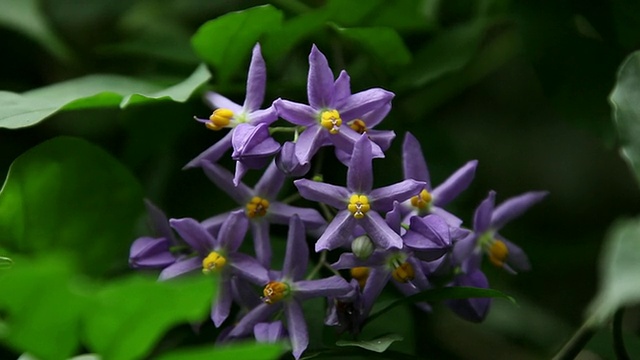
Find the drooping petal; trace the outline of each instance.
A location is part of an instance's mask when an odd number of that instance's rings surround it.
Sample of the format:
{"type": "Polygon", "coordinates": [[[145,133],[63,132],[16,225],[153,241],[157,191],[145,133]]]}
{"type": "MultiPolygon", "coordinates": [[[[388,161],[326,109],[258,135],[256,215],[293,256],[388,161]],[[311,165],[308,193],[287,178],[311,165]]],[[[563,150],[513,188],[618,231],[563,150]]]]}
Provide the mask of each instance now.
{"type": "Polygon", "coordinates": [[[224,279],[219,282],[219,287],[215,301],[212,304],[211,317],[216,327],[220,327],[220,326],[227,318],[230,312],[233,296],[232,298],[231,284],[228,279],[224,279]]]}
{"type": "Polygon", "coordinates": [[[490,227],[491,221],[491,217],[494,209],[495,197],[495,191],[490,191],[488,197],[482,201],[476,210],[474,216],[474,231],[479,234],[486,232],[490,227]]]}
{"type": "Polygon", "coordinates": [[[346,71],[342,70],[337,78],[334,83],[334,88],[331,99],[330,103],[332,108],[337,108],[341,107],[351,94],[350,83],[350,78],[346,71]]]}
{"type": "Polygon", "coordinates": [[[425,186],[424,182],[408,179],[399,183],[375,189],[370,192],[369,199],[371,203],[371,207],[377,211],[382,212],[390,211],[393,207],[394,201],[402,202],[409,199],[413,196],[418,195],[425,186]]]}
{"type": "Polygon", "coordinates": [[[402,212],[401,204],[395,200],[393,204],[393,209],[386,214],[385,220],[391,229],[396,233],[401,234],[402,212]]]}
{"type": "Polygon", "coordinates": [[[380,215],[374,211],[369,211],[366,216],[359,220],[359,224],[363,227],[367,234],[376,245],[378,247],[384,249],[395,248],[399,249],[403,247],[403,241],[399,234],[392,230],[380,215]]]}
{"type": "Polygon", "coordinates": [[[212,235],[208,233],[202,225],[194,219],[190,218],[182,218],[180,219],[170,219],[170,224],[188,245],[202,255],[206,255],[210,251],[216,248],[218,244],[216,239],[212,235]]]}
{"type": "Polygon", "coordinates": [[[382,151],[388,150],[391,145],[392,141],[394,140],[396,135],[394,131],[388,130],[379,130],[372,129],[365,131],[370,140],[376,144],[380,147],[382,151]]]}
{"type": "Polygon", "coordinates": [[[203,152],[197,156],[184,166],[183,169],[195,168],[201,166],[202,161],[207,161],[212,163],[216,163],[224,154],[228,150],[232,148],[232,141],[233,129],[222,138],[213,145],[203,152]]]}
{"type": "Polygon", "coordinates": [[[170,227],[168,219],[162,210],[161,210],[154,204],[149,200],[145,198],[144,202],[149,218],[151,227],[154,231],[157,237],[163,237],[167,239],[171,242],[175,242],[175,238],[173,232],[170,227]]]}
{"type": "Polygon", "coordinates": [[[299,179],[294,181],[294,184],[303,198],[313,201],[317,201],[331,206],[337,209],[345,209],[348,203],[351,194],[347,189],[343,187],[305,179],[299,179]]]}
{"type": "Polygon", "coordinates": [[[255,186],[254,189],[255,194],[263,198],[271,199],[275,199],[278,193],[284,184],[285,176],[278,168],[274,162],[271,163],[255,186]]]}
{"type": "Polygon", "coordinates": [[[382,267],[375,267],[370,269],[370,272],[363,290],[362,300],[363,304],[363,318],[366,318],[371,310],[376,300],[391,278],[391,272],[382,267]]]}
{"type": "Polygon", "coordinates": [[[307,328],[301,305],[296,299],[292,299],[284,304],[284,311],[287,322],[288,332],[292,347],[292,354],[296,360],[300,358],[301,354],[306,350],[309,342],[307,328]]]}
{"type": "Polygon", "coordinates": [[[374,111],[368,113],[361,117],[361,119],[365,124],[368,130],[367,131],[370,137],[372,136],[371,131],[370,133],[371,129],[377,125],[385,118],[392,108],[391,103],[385,103],[381,108],[374,111]]]}
{"type": "Polygon", "coordinates": [[[205,161],[202,166],[206,176],[219,188],[225,192],[239,204],[243,207],[250,200],[253,195],[252,191],[244,184],[240,183],[236,186],[233,181],[234,176],[226,169],[222,166],[205,161]]]}
{"type": "Polygon", "coordinates": [[[253,49],[251,61],[248,73],[246,92],[246,95],[243,107],[246,112],[252,112],[259,109],[264,99],[267,78],[266,71],[266,65],[261,53],[261,49],[259,44],[256,44],[253,49]]]}
{"type": "Polygon", "coordinates": [[[330,106],[332,98],[334,80],[334,76],[326,58],[322,52],[320,52],[314,44],[309,55],[309,68],[307,86],[307,90],[309,103],[313,108],[320,109],[330,106]]]}
{"type": "Polygon", "coordinates": [[[254,308],[244,316],[240,320],[228,334],[228,338],[239,338],[252,333],[254,326],[258,323],[266,321],[269,317],[281,309],[280,303],[270,304],[263,303],[254,308]]]}
{"type": "Polygon", "coordinates": [[[225,108],[231,110],[234,114],[238,114],[242,112],[242,106],[225,97],[224,96],[214,92],[206,92],[205,95],[205,101],[209,106],[210,108],[214,109],[221,108],[225,108]]]}
{"type": "Polygon", "coordinates": [[[226,249],[229,252],[236,252],[244,239],[247,231],[249,222],[243,209],[232,211],[222,224],[217,237],[219,247],[226,249]]]}
{"type": "Polygon", "coordinates": [[[450,227],[455,228],[457,228],[461,226],[463,222],[461,219],[451,213],[447,211],[442,208],[435,206],[431,206],[430,211],[430,213],[438,216],[444,219],[450,227]]]}
{"type": "Polygon", "coordinates": [[[545,191],[534,191],[532,192],[528,192],[508,199],[495,208],[491,218],[491,227],[495,230],[499,230],[508,222],[520,216],[532,206],[540,201],[549,194],[545,191]]]}
{"type": "Polygon", "coordinates": [[[232,158],[237,161],[242,161],[257,157],[261,158],[270,157],[279,151],[280,147],[279,143],[274,140],[269,133],[267,124],[262,123],[255,126],[247,123],[237,125],[233,133],[232,140],[233,149],[232,158]]]}
{"type": "Polygon", "coordinates": [[[338,109],[343,121],[350,121],[361,117],[370,112],[380,110],[384,111],[383,107],[393,99],[394,94],[388,91],[378,88],[373,88],[351,95],[342,107],[338,109]]]}
{"type": "Polygon", "coordinates": [[[452,261],[455,265],[459,265],[465,263],[469,258],[480,255],[473,252],[476,250],[478,237],[476,233],[469,233],[466,237],[456,242],[453,247],[452,256],[452,261]]]}
{"type": "MultiPolygon", "coordinates": [[[[328,134],[328,132],[324,131],[327,135],[327,139],[333,144],[337,151],[348,153],[350,155],[352,154],[354,145],[363,135],[354,130],[348,126],[341,126],[340,131],[336,134],[328,134]]],[[[371,150],[371,154],[372,158],[384,158],[384,153],[378,144],[370,141],[371,150]]],[[[350,166],[350,162],[345,165],[350,166]]],[[[350,159],[350,156],[347,157],[350,159]]]]}
{"type": "Polygon", "coordinates": [[[308,105],[281,99],[277,99],[273,104],[275,107],[279,116],[285,120],[295,125],[304,126],[308,127],[313,125],[318,124],[317,116],[319,111],[308,105]]]}
{"type": "Polygon", "coordinates": [[[306,272],[308,263],[309,253],[304,226],[298,215],[294,215],[290,218],[286,250],[282,271],[284,276],[290,279],[297,280],[303,277],[306,272]]]}
{"type": "Polygon", "coordinates": [[[308,127],[301,133],[296,143],[295,150],[296,157],[301,165],[306,165],[322,146],[328,135],[324,128],[316,124],[308,127]]]}
{"type": "Polygon", "coordinates": [[[158,280],[162,281],[176,277],[193,271],[202,267],[202,257],[193,257],[177,261],[163,270],[160,274],[158,280]]]}
{"type": "Polygon", "coordinates": [[[318,297],[338,297],[343,296],[350,292],[352,288],[346,280],[340,276],[335,275],[331,277],[322,279],[298,281],[294,283],[294,295],[295,297],[303,300],[318,297]]]}
{"type": "Polygon", "coordinates": [[[365,194],[370,192],[372,187],[373,181],[372,159],[371,148],[371,142],[366,135],[361,135],[359,139],[355,143],[352,156],[351,165],[348,169],[347,176],[347,188],[351,191],[360,194],[365,194]]]}
{"type": "Polygon", "coordinates": [[[286,330],[283,325],[281,321],[275,321],[270,323],[265,322],[256,324],[254,328],[254,336],[257,342],[266,343],[276,343],[286,338],[287,334],[286,330]]]}
{"type": "Polygon", "coordinates": [[[130,249],[129,262],[130,266],[137,268],[163,268],[175,262],[176,258],[170,251],[171,242],[167,238],[161,237],[163,238],[140,237],[134,241],[130,249]]]}
{"type": "Polygon", "coordinates": [[[429,192],[432,188],[428,168],[419,142],[411,133],[407,132],[404,139],[402,152],[404,179],[412,179],[426,182],[426,187],[429,192]]]}
{"type": "Polygon", "coordinates": [[[272,252],[270,243],[269,228],[269,223],[263,219],[255,220],[250,222],[253,238],[254,244],[254,248],[257,260],[264,266],[268,269],[270,267],[272,252]]]}
{"type": "Polygon", "coordinates": [[[316,243],[314,251],[319,252],[323,250],[331,250],[341,246],[348,245],[357,221],[350,212],[346,210],[341,210],[335,217],[328,226],[323,234],[316,243]]]}
{"type": "Polygon", "coordinates": [[[468,187],[473,180],[478,162],[476,159],[468,162],[432,191],[433,201],[433,205],[442,207],[445,206],[459,195],[463,191],[468,187]]]}
{"type": "Polygon", "coordinates": [[[228,255],[229,260],[229,266],[233,269],[233,273],[246,280],[258,286],[265,286],[269,281],[269,277],[268,270],[256,260],[248,255],[236,252],[228,255]]]}
{"type": "Polygon", "coordinates": [[[497,235],[496,237],[500,239],[506,245],[508,252],[507,258],[503,268],[509,272],[515,274],[518,272],[529,271],[531,267],[528,257],[524,251],[518,246],[501,236],[497,235]]]}
{"type": "MultiPolygon", "coordinates": [[[[445,303],[451,308],[451,310],[463,319],[473,322],[481,322],[487,316],[492,300],[491,298],[471,298],[469,299],[450,300],[445,303]]],[[[474,269],[472,272],[458,276],[454,282],[455,286],[467,286],[483,288],[489,288],[489,284],[487,279],[483,272],[478,269],[474,269]]]]}
{"type": "Polygon", "coordinates": [[[276,224],[287,224],[293,215],[299,216],[306,229],[311,230],[319,229],[327,224],[325,220],[317,210],[310,208],[305,208],[297,207],[278,202],[274,202],[270,204],[267,216],[269,221],[276,224]]]}

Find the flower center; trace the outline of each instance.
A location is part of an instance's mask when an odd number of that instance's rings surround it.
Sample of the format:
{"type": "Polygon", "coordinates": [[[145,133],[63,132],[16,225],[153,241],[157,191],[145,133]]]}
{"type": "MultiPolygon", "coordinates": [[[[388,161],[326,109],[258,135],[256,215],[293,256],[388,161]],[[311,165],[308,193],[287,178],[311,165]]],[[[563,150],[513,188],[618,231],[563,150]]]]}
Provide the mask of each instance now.
{"type": "Polygon", "coordinates": [[[402,283],[406,283],[414,279],[415,273],[413,267],[407,262],[403,262],[403,263],[396,265],[394,270],[392,272],[392,277],[397,281],[402,283]]]}
{"type": "Polygon", "coordinates": [[[412,197],[410,201],[411,201],[411,205],[419,209],[424,209],[429,205],[432,200],[432,195],[425,189],[423,189],[420,193],[420,194],[412,197]]]}
{"type": "Polygon", "coordinates": [[[210,122],[205,123],[205,126],[209,129],[217,131],[229,125],[234,115],[233,111],[229,109],[224,108],[220,108],[215,110],[209,118],[210,122]]]}
{"type": "Polygon", "coordinates": [[[218,272],[226,265],[226,260],[223,256],[213,250],[208,256],[203,259],[202,264],[202,272],[205,274],[209,274],[212,272],[218,272]]]}
{"type": "Polygon", "coordinates": [[[353,215],[356,219],[360,219],[364,217],[365,213],[370,210],[369,201],[367,197],[368,196],[355,194],[350,197],[350,202],[348,205],[348,209],[353,215]]]}
{"type": "Polygon", "coordinates": [[[500,240],[494,239],[488,250],[488,256],[491,263],[498,267],[502,267],[508,256],[508,249],[505,243],[500,240]]]}
{"type": "Polygon", "coordinates": [[[290,293],[290,289],[288,285],[284,282],[270,281],[265,287],[263,291],[263,296],[262,300],[267,304],[272,304],[283,299],[285,297],[290,293]]]}
{"type": "Polygon", "coordinates": [[[334,109],[335,110],[326,110],[321,113],[320,122],[321,126],[327,129],[330,134],[337,134],[341,125],[342,125],[342,120],[338,111],[334,109]]]}
{"type": "Polygon", "coordinates": [[[269,201],[263,198],[256,196],[254,196],[246,206],[247,216],[250,218],[255,218],[256,216],[261,217],[265,215],[269,207],[269,201]]]}
{"type": "Polygon", "coordinates": [[[370,270],[368,267],[353,267],[355,268],[351,268],[350,273],[352,278],[357,280],[361,291],[363,290],[366,284],[366,282],[368,278],[370,270]]]}
{"type": "Polygon", "coordinates": [[[359,119],[355,119],[357,120],[352,121],[349,125],[352,129],[361,134],[362,134],[367,131],[366,125],[363,120],[359,119]]]}

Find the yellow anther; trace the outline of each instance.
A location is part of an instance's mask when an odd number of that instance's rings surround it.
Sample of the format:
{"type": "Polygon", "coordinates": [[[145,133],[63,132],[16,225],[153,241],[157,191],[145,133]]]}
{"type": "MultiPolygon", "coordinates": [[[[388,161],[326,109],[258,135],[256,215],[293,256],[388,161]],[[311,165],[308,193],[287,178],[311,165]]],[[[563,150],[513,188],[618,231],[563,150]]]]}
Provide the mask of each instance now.
{"type": "Polygon", "coordinates": [[[371,270],[367,267],[355,267],[350,269],[350,273],[352,278],[357,280],[360,287],[360,290],[363,290],[366,284],[370,271],[371,270]]]}
{"type": "Polygon", "coordinates": [[[494,240],[490,246],[488,252],[489,259],[491,263],[498,267],[502,267],[508,256],[509,251],[506,245],[503,241],[499,240],[494,240]]]}
{"type": "Polygon", "coordinates": [[[213,250],[208,256],[203,259],[202,264],[202,271],[204,274],[208,274],[212,272],[218,272],[226,265],[226,260],[223,256],[213,250]]]}
{"type": "Polygon", "coordinates": [[[330,134],[337,134],[341,125],[342,125],[342,120],[338,111],[336,110],[328,110],[321,113],[320,122],[321,126],[327,129],[330,134]]]}
{"type": "Polygon", "coordinates": [[[425,189],[423,189],[420,193],[420,194],[411,198],[411,205],[419,209],[423,209],[427,207],[432,200],[432,195],[425,189]]]}
{"type": "Polygon", "coordinates": [[[350,198],[350,202],[348,205],[348,210],[353,214],[356,219],[360,219],[364,217],[365,213],[369,211],[370,207],[368,198],[364,195],[353,194],[350,198]]]}
{"type": "Polygon", "coordinates": [[[274,281],[270,281],[265,287],[263,291],[263,301],[268,304],[272,304],[276,302],[281,300],[289,294],[290,290],[289,286],[286,283],[274,281]]]}
{"type": "Polygon", "coordinates": [[[408,262],[404,262],[395,268],[392,272],[392,277],[397,281],[402,283],[406,283],[414,279],[415,275],[414,269],[408,262]]]}
{"type": "Polygon", "coordinates": [[[220,108],[215,110],[209,118],[210,122],[205,123],[206,127],[211,130],[219,130],[229,125],[234,115],[233,111],[229,109],[224,108],[220,108]]]}
{"type": "Polygon", "coordinates": [[[246,206],[247,215],[249,218],[260,217],[265,216],[269,207],[269,201],[263,198],[256,196],[254,196],[246,206]]]}
{"type": "Polygon", "coordinates": [[[361,134],[362,134],[367,131],[366,125],[363,120],[359,119],[355,119],[357,120],[352,121],[349,125],[352,129],[361,134]]]}

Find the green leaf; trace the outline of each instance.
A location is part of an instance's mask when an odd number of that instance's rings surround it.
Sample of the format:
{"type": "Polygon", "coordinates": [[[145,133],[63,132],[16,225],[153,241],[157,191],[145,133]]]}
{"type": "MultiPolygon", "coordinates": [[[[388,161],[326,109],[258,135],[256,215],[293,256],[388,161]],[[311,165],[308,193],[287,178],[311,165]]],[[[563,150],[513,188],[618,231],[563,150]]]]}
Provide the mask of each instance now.
{"type": "Polygon", "coordinates": [[[72,268],[64,258],[39,258],[35,260],[17,259],[12,269],[0,274],[0,288],[2,292],[0,299],[0,308],[3,314],[7,314],[0,337],[2,342],[21,352],[26,351],[40,359],[66,359],[75,353],[79,345],[80,319],[86,305],[85,299],[69,285],[69,279],[73,274],[72,268]]]}
{"type": "Polygon", "coordinates": [[[405,45],[402,39],[396,31],[390,28],[382,27],[354,28],[347,28],[335,27],[340,35],[357,43],[385,64],[392,66],[407,65],[411,60],[411,54],[405,45]]]}
{"type": "Polygon", "coordinates": [[[229,13],[209,21],[200,27],[191,39],[192,46],[197,55],[205,62],[216,68],[217,73],[222,83],[226,82],[243,66],[253,47],[263,35],[277,29],[281,26],[283,16],[282,12],[270,5],[265,5],[241,11],[229,13]]]}
{"type": "Polygon", "coordinates": [[[70,59],[70,52],[68,48],[55,33],[47,21],[44,11],[40,8],[41,2],[37,0],[0,0],[0,25],[8,27],[20,32],[36,41],[54,55],[60,59],[66,61],[70,59]]]}
{"type": "Polygon", "coordinates": [[[181,323],[202,321],[210,311],[215,289],[214,278],[200,275],[163,282],[158,282],[154,279],[134,277],[110,284],[97,294],[92,305],[86,312],[85,335],[88,347],[106,359],[121,360],[143,358],[168,329],[181,323]]]}
{"type": "Polygon", "coordinates": [[[451,299],[485,298],[503,298],[515,303],[514,299],[498,290],[481,288],[467,287],[445,287],[443,288],[431,289],[393,301],[368,317],[366,324],[372,321],[376,318],[397,306],[404,304],[418,302],[438,302],[451,299]]]}
{"type": "Polygon", "coordinates": [[[283,352],[283,346],[279,344],[242,343],[235,343],[227,345],[214,347],[212,346],[175,351],[160,357],[158,360],[199,360],[222,359],[245,360],[273,360],[278,359],[283,352]]]}
{"type": "Polygon", "coordinates": [[[623,157],[627,162],[636,176],[636,180],[640,181],[640,74],[640,51],[636,51],[626,58],[618,70],[618,74],[617,81],[609,99],[613,110],[613,118],[619,134],[621,147],[621,153],[623,157]]]}
{"type": "Polygon", "coordinates": [[[640,219],[618,221],[608,233],[601,255],[600,264],[600,288],[595,298],[589,308],[589,320],[594,324],[601,324],[607,321],[619,307],[640,303],[640,287],[638,283],[640,276],[640,219]]]}
{"type": "Polygon", "coordinates": [[[0,232],[4,246],[13,253],[45,253],[53,250],[73,252],[87,274],[101,274],[119,264],[125,265],[130,245],[134,237],[134,227],[143,210],[142,201],[142,192],[135,178],[119,163],[103,150],[80,139],[61,137],[45,142],[31,149],[16,159],[10,167],[7,179],[0,193],[0,232]]]}
{"type": "Polygon", "coordinates": [[[132,104],[147,102],[170,100],[184,102],[191,96],[193,92],[209,79],[210,75],[205,66],[201,64],[190,77],[180,83],[165,89],[158,85],[139,80],[117,75],[91,75],[55,84],[20,94],[4,91],[0,91],[0,127],[11,128],[19,128],[33,125],[60,111],[79,109],[107,107],[119,107],[124,108],[132,104]]]}
{"type": "Polygon", "coordinates": [[[10,268],[13,264],[13,260],[11,258],[5,257],[0,257],[0,269],[6,269],[10,268]]]}
{"type": "Polygon", "coordinates": [[[354,346],[363,348],[372,351],[380,353],[384,352],[393,342],[400,341],[404,340],[404,338],[397,334],[388,334],[372,340],[366,340],[352,341],[340,340],[336,342],[336,346],[354,346]]]}
{"type": "Polygon", "coordinates": [[[274,59],[279,59],[283,57],[299,42],[303,39],[323,30],[329,18],[329,12],[322,8],[321,9],[305,13],[283,23],[282,26],[275,29],[268,34],[262,46],[262,52],[267,61],[274,59]]]}

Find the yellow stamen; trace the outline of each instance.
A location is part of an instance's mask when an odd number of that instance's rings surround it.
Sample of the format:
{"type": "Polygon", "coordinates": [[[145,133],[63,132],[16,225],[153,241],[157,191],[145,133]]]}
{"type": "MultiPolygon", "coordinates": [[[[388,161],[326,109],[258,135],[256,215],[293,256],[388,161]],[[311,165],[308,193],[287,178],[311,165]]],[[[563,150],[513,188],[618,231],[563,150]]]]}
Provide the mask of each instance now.
{"type": "Polygon", "coordinates": [[[490,246],[488,252],[489,259],[491,263],[498,267],[502,267],[508,256],[508,249],[506,245],[503,241],[498,240],[494,240],[490,246]]]}
{"type": "Polygon", "coordinates": [[[229,125],[232,118],[233,118],[234,114],[232,110],[224,108],[220,108],[215,110],[209,118],[210,122],[204,123],[208,129],[217,131],[229,125]]]}
{"type": "Polygon", "coordinates": [[[286,283],[274,281],[270,281],[265,287],[263,291],[263,301],[268,304],[272,304],[276,302],[281,300],[288,295],[290,291],[289,287],[286,283]]]}
{"type": "Polygon", "coordinates": [[[208,256],[203,259],[202,264],[202,271],[204,274],[208,274],[212,272],[218,272],[226,265],[226,260],[223,256],[213,250],[208,256]]]}
{"type": "Polygon", "coordinates": [[[249,218],[253,218],[257,216],[260,217],[265,216],[269,207],[269,201],[263,198],[256,196],[254,196],[246,206],[247,215],[249,218]]]}
{"type": "Polygon", "coordinates": [[[370,209],[369,201],[367,197],[368,196],[355,194],[350,197],[350,202],[348,205],[348,210],[353,214],[356,219],[360,219],[364,217],[365,213],[367,213],[370,209]]]}
{"type": "Polygon", "coordinates": [[[423,189],[420,193],[420,194],[411,198],[411,205],[419,209],[423,209],[427,207],[432,200],[432,195],[425,189],[423,189]]]}
{"type": "Polygon", "coordinates": [[[363,290],[366,284],[370,271],[371,270],[367,267],[353,267],[355,268],[351,268],[350,272],[352,278],[357,280],[361,291],[363,290]]]}
{"type": "Polygon", "coordinates": [[[336,110],[328,110],[321,113],[320,123],[322,127],[326,128],[330,134],[337,134],[341,125],[342,125],[342,120],[338,111],[336,110]]]}
{"type": "Polygon", "coordinates": [[[362,134],[367,131],[366,125],[363,120],[359,119],[355,119],[357,120],[352,121],[349,125],[352,129],[361,134],[362,134]]]}
{"type": "Polygon", "coordinates": [[[404,262],[395,268],[392,272],[392,277],[397,281],[402,283],[406,283],[414,279],[415,273],[413,268],[408,262],[404,262]]]}

